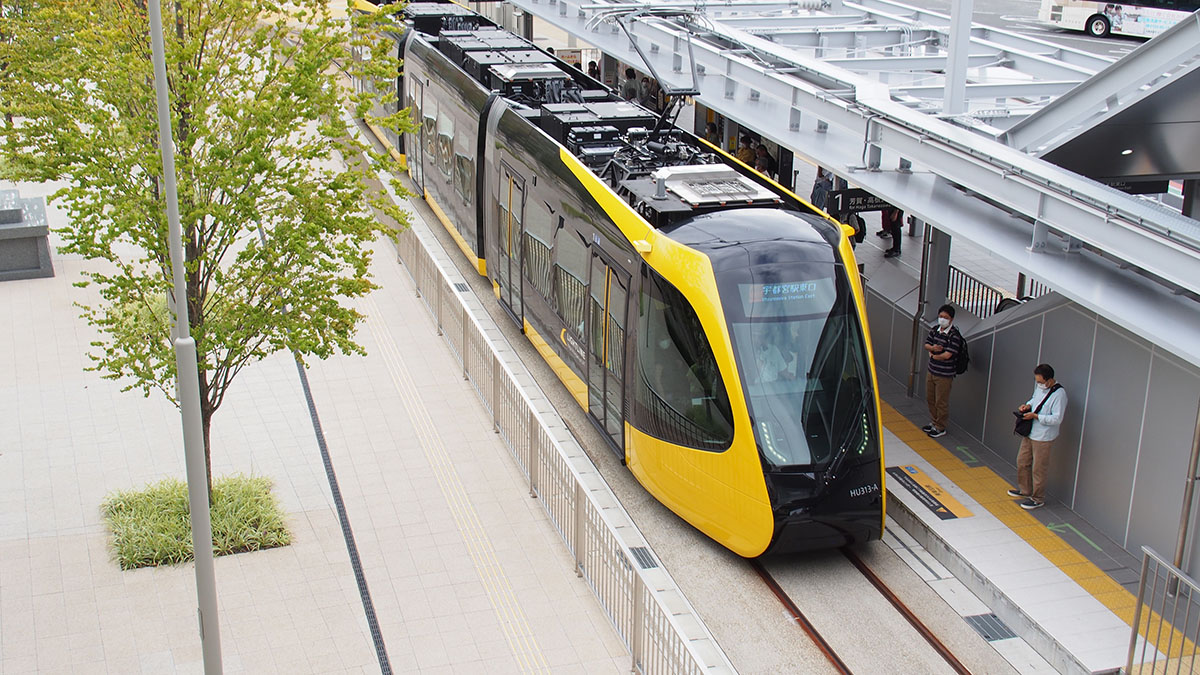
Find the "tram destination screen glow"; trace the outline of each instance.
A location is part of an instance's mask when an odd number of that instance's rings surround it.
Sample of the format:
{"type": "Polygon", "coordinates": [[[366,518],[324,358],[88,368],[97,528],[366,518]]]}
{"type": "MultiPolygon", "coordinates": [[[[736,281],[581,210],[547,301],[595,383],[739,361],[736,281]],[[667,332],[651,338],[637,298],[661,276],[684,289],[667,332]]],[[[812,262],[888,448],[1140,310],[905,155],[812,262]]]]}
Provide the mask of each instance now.
{"type": "Polygon", "coordinates": [[[772,283],[738,284],[745,316],[751,318],[798,317],[815,315],[822,316],[827,315],[834,304],[837,294],[833,278],[818,278],[809,280],[772,283]]]}

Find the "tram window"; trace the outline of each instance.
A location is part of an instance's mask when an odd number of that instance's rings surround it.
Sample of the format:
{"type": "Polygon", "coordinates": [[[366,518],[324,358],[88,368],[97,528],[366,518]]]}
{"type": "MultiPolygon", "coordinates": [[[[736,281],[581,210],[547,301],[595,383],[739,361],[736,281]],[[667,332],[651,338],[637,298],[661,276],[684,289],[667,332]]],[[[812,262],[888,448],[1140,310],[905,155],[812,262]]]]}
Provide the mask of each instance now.
{"type": "Polygon", "coordinates": [[[455,127],[453,118],[447,113],[443,113],[438,120],[438,130],[437,159],[439,167],[446,178],[451,178],[452,169],[451,160],[453,153],[454,131],[455,127]]]}
{"type": "Polygon", "coordinates": [[[455,190],[463,200],[463,204],[469,207],[473,204],[475,181],[475,169],[474,162],[468,157],[461,153],[455,153],[454,180],[455,190]]]}
{"type": "Polygon", "coordinates": [[[698,317],[689,302],[678,290],[652,269],[643,265],[641,292],[638,297],[638,371],[636,393],[639,426],[649,434],[670,442],[706,450],[716,451],[726,449],[733,440],[732,413],[727,392],[713,352],[698,317]]]}
{"type": "Polygon", "coordinates": [[[557,311],[571,332],[581,338],[584,330],[586,283],[582,280],[587,276],[588,251],[586,246],[576,233],[569,228],[561,228],[556,232],[554,249],[556,260],[555,268],[554,289],[557,311]]]}
{"type": "Polygon", "coordinates": [[[549,301],[552,293],[552,249],[548,242],[552,241],[553,232],[552,217],[544,203],[532,198],[528,206],[529,212],[525,222],[526,227],[523,244],[525,256],[524,269],[526,278],[530,281],[532,286],[541,296],[549,301]]]}
{"type": "Polygon", "coordinates": [[[427,97],[428,101],[423,112],[421,130],[425,148],[426,156],[426,161],[435,161],[437,150],[437,103],[435,99],[427,97]]]}

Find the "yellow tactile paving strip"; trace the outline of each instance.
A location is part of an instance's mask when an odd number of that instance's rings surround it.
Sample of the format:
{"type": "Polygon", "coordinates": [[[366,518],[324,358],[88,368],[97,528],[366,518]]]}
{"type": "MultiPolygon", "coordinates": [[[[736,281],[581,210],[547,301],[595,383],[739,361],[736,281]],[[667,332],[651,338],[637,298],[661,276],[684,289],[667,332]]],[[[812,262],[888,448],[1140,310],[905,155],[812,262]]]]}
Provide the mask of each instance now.
{"type": "Polygon", "coordinates": [[[399,393],[442,492],[465,543],[514,656],[521,670],[528,673],[544,673],[550,670],[502,565],[496,555],[490,538],[482,525],[440,436],[421,398],[386,323],[378,319],[381,310],[368,295],[362,302],[367,315],[366,326],[375,338],[381,355],[399,393]]]}
{"type": "MultiPolygon", "coordinates": [[[[1132,625],[1137,598],[1020,506],[1005,493],[1012,485],[985,466],[969,466],[888,404],[881,402],[883,423],[890,431],[999,520],[1126,623],[1132,625]]],[[[1193,650],[1194,646],[1177,631],[1170,631],[1164,626],[1164,633],[1175,632],[1169,648],[1172,657],[1193,650]]],[[[1159,616],[1144,611],[1139,632],[1144,635],[1149,625],[1158,626],[1159,616]]],[[[1165,634],[1159,640],[1160,650],[1167,652],[1169,636],[1165,634]]]]}

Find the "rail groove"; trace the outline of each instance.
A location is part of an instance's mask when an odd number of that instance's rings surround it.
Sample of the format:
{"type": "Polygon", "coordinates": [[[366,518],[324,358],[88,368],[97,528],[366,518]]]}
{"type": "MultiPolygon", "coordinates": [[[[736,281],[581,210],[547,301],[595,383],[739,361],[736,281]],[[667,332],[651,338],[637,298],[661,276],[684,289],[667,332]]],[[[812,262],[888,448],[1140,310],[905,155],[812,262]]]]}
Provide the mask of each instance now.
{"type": "Polygon", "coordinates": [[[844,547],[840,551],[856,568],[889,602],[946,662],[958,675],[971,675],[971,672],[949,649],[883,581],[874,571],[870,569],[858,554],[848,547],[844,547]]]}
{"type": "Polygon", "coordinates": [[[772,591],[797,623],[817,646],[829,662],[841,673],[848,675],[852,672],[794,602],[758,560],[750,560],[751,566],[763,581],[772,591]]]}
{"type": "MultiPolygon", "coordinates": [[[[917,632],[949,666],[957,675],[972,675],[970,671],[933,632],[916,615],[852,549],[845,547],[839,550],[848,560],[917,632]]],[[[829,662],[839,673],[848,674],[853,672],[803,613],[787,593],[759,561],[750,560],[751,566],[801,628],[809,636],[829,662]]]]}

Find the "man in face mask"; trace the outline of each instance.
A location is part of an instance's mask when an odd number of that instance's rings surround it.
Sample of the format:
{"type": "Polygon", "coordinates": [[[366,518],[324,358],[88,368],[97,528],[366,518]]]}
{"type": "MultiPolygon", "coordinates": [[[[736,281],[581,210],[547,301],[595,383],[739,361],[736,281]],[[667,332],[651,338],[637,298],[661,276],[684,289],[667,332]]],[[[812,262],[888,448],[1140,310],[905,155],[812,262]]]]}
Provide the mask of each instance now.
{"type": "Polygon", "coordinates": [[[1056,383],[1053,368],[1048,364],[1040,364],[1034,370],[1035,388],[1029,401],[1018,408],[1018,412],[1024,413],[1024,418],[1033,422],[1029,436],[1022,438],[1017,459],[1018,475],[1018,489],[1009,489],[1008,495],[1024,499],[1019,506],[1029,511],[1044,506],[1044,484],[1048,470],[1050,453],[1053,442],[1058,436],[1067,405],[1067,396],[1062,386],[1056,383]]]}
{"type": "Polygon", "coordinates": [[[955,308],[947,303],[939,308],[937,325],[932,328],[925,341],[924,348],[930,354],[927,371],[926,386],[926,399],[931,419],[930,423],[921,429],[935,439],[945,435],[948,422],[949,400],[951,388],[956,374],[956,358],[962,349],[963,338],[960,332],[952,325],[955,314],[955,308]]]}

